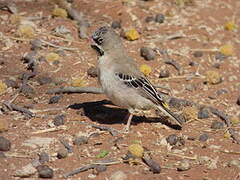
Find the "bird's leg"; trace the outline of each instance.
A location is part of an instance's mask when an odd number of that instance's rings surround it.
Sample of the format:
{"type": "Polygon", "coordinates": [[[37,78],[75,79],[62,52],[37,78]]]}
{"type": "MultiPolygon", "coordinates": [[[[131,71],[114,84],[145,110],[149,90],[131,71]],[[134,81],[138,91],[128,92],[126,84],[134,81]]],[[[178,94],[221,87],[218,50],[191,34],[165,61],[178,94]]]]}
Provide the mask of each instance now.
{"type": "Polygon", "coordinates": [[[134,115],[130,112],[129,111],[125,118],[127,121],[127,123],[123,130],[124,133],[128,133],[130,129],[131,123],[131,121],[133,116],[134,115]]]}

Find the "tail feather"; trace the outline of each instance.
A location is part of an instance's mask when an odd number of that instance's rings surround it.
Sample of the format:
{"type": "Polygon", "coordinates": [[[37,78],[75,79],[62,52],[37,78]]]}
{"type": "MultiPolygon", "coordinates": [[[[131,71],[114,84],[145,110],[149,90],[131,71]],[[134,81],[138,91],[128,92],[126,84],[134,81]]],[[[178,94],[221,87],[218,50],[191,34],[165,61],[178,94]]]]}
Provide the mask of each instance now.
{"type": "Polygon", "coordinates": [[[180,119],[179,117],[178,117],[172,112],[167,108],[162,105],[159,105],[157,106],[160,111],[164,113],[168,116],[180,126],[182,127],[182,123],[183,123],[180,119]]]}

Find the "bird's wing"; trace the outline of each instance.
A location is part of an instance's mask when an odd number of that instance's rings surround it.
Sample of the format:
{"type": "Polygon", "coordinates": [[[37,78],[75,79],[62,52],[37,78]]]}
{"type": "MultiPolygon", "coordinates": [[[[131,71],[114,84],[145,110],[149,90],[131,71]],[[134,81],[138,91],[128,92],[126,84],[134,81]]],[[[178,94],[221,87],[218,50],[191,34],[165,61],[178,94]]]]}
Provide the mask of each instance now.
{"type": "Polygon", "coordinates": [[[127,87],[136,89],[140,93],[145,97],[148,99],[149,99],[155,103],[155,104],[160,105],[166,106],[166,104],[165,104],[162,96],[158,93],[156,89],[146,77],[142,76],[135,76],[127,74],[125,74],[121,72],[116,72],[115,75],[118,79],[120,81],[127,86],[127,87]]]}
{"type": "Polygon", "coordinates": [[[128,87],[130,88],[134,88],[145,97],[155,103],[159,109],[160,110],[170,117],[173,120],[180,126],[181,126],[182,122],[179,118],[178,116],[177,116],[168,109],[168,105],[164,102],[163,97],[158,93],[156,89],[151,83],[148,79],[143,76],[138,77],[131,75],[120,73],[115,73],[115,76],[124,84],[128,87]]]}

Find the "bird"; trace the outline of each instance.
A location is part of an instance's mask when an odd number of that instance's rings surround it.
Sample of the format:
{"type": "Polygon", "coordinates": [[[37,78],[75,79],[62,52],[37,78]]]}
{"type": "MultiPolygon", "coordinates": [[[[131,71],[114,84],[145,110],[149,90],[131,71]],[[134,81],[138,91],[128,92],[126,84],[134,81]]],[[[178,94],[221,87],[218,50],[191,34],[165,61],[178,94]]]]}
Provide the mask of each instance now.
{"type": "Polygon", "coordinates": [[[127,109],[129,113],[126,117],[127,123],[124,129],[125,132],[129,132],[131,123],[133,116],[134,112],[141,110],[146,110],[155,109],[159,110],[172,119],[178,126],[182,127],[182,122],[180,118],[172,112],[169,109],[166,102],[165,102],[162,94],[156,90],[156,89],[143,73],[139,69],[134,59],[128,55],[127,51],[122,42],[121,38],[111,27],[107,26],[101,26],[92,34],[91,39],[92,43],[91,46],[97,51],[98,55],[98,61],[97,65],[98,73],[98,80],[105,95],[110,99],[112,103],[122,108],[127,109]]]}

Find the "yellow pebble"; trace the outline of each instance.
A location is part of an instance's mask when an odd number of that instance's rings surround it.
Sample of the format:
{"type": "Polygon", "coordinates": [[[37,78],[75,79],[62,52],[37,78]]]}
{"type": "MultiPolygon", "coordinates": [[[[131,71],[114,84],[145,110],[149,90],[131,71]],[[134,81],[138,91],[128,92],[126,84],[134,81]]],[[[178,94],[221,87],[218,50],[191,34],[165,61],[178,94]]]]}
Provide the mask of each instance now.
{"type": "Polygon", "coordinates": [[[82,87],[86,85],[85,81],[81,78],[75,78],[77,79],[73,79],[71,83],[72,86],[75,87],[82,87]]]}
{"type": "Polygon", "coordinates": [[[128,147],[128,151],[134,156],[140,158],[142,158],[143,157],[144,149],[140,144],[133,144],[128,147]]]}
{"type": "Polygon", "coordinates": [[[228,44],[221,46],[219,49],[222,54],[226,56],[232,56],[234,53],[234,49],[232,45],[231,44],[228,44]]]}
{"type": "Polygon", "coordinates": [[[51,62],[56,61],[60,59],[60,56],[58,54],[51,52],[52,53],[48,53],[46,56],[46,60],[49,62],[51,62]]]}
{"type": "Polygon", "coordinates": [[[16,34],[17,34],[18,37],[25,38],[33,38],[35,33],[33,27],[29,25],[20,25],[18,29],[16,34]]]}
{"type": "Polygon", "coordinates": [[[140,71],[146,76],[147,76],[152,72],[152,68],[148,65],[146,64],[144,64],[140,66],[140,71]]]}
{"type": "Polygon", "coordinates": [[[7,86],[4,82],[0,81],[0,95],[1,93],[2,95],[3,91],[4,93],[7,88],[7,86]]]}
{"type": "Polygon", "coordinates": [[[230,119],[232,124],[235,125],[239,124],[240,122],[240,117],[236,116],[234,116],[230,119]]]}
{"type": "Polygon", "coordinates": [[[58,17],[67,18],[68,14],[66,10],[61,8],[55,8],[52,13],[52,15],[58,17]]]}
{"type": "Polygon", "coordinates": [[[192,107],[190,106],[188,107],[183,108],[182,113],[182,114],[184,117],[186,121],[198,119],[197,118],[198,111],[196,107],[192,107]]]}
{"type": "Polygon", "coordinates": [[[235,31],[233,30],[237,29],[237,25],[232,21],[227,22],[224,26],[224,29],[230,31],[235,31]]]}
{"type": "Polygon", "coordinates": [[[20,23],[22,19],[22,17],[21,16],[17,14],[14,14],[10,16],[10,20],[9,18],[11,24],[20,24],[20,23]]]}
{"type": "Polygon", "coordinates": [[[222,79],[220,75],[217,71],[207,71],[206,74],[206,79],[207,83],[212,84],[216,84],[220,83],[222,79]]]}
{"type": "Polygon", "coordinates": [[[133,28],[134,29],[130,29],[125,32],[125,36],[127,40],[132,41],[136,40],[140,38],[140,36],[137,30],[133,28]]]}

